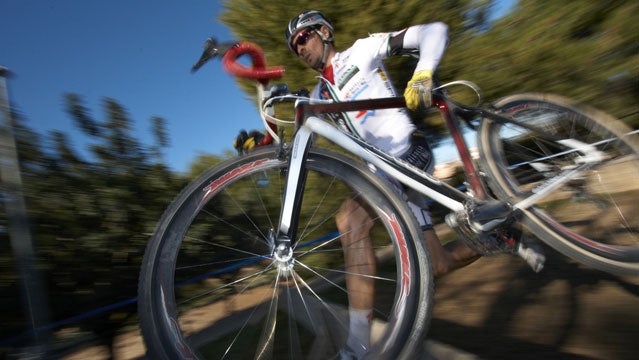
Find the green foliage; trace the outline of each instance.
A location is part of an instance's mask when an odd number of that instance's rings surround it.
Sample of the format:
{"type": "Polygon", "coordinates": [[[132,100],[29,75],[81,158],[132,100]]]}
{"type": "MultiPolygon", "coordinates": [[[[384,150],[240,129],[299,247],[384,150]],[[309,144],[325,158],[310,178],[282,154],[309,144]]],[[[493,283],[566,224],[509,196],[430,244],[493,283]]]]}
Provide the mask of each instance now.
{"type": "MultiPolygon", "coordinates": [[[[66,318],[129,298],[135,297],[140,262],[147,241],[162,213],[172,199],[187,181],[172,173],[158,155],[168,140],[163,130],[164,122],[161,118],[150,119],[158,136],[157,144],[150,146],[140,143],[132,134],[132,121],[123,106],[113,99],[103,99],[104,120],[95,120],[78,95],[68,93],[65,97],[67,111],[76,124],[90,139],[88,149],[80,155],[69,142],[65,134],[57,131],[50,133],[45,142],[36,134],[22,124],[16,124],[16,136],[32,231],[50,294],[49,301],[54,320],[66,318]]],[[[109,312],[88,320],[87,328],[97,331],[105,331],[107,335],[119,327],[118,322],[111,324],[109,312]]],[[[16,284],[6,280],[10,273],[2,270],[0,286],[3,291],[11,289],[16,284]]],[[[0,333],[5,336],[16,332],[15,328],[7,327],[0,333]]],[[[125,310],[134,315],[135,308],[125,310]]]]}
{"type": "Polygon", "coordinates": [[[225,159],[236,155],[232,153],[226,155],[226,157],[221,157],[216,155],[210,154],[199,154],[196,158],[191,165],[187,176],[189,179],[193,179],[202,174],[208,169],[219,163],[225,159]]]}
{"type": "MultiPolygon", "coordinates": [[[[486,98],[493,99],[513,93],[532,91],[561,94],[592,105],[621,117],[637,110],[637,100],[639,96],[639,5],[632,1],[614,1],[602,2],[582,0],[574,1],[530,1],[521,1],[515,12],[499,21],[488,31],[476,34],[466,34],[459,38],[453,38],[445,61],[442,65],[442,77],[448,79],[461,78],[470,80],[480,85],[486,98]]],[[[639,125],[636,115],[634,119],[623,119],[635,126],[639,125]]]]}
{"type": "MultiPolygon", "coordinates": [[[[468,0],[450,1],[430,1],[426,7],[423,1],[416,0],[400,1],[379,0],[362,3],[345,0],[339,0],[331,2],[300,1],[292,2],[267,2],[256,0],[234,0],[224,2],[225,11],[220,15],[220,20],[229,27],[237,40],[250,41],[259,45],[264,49],[269,64],[286,66],[286,74],[281,80],[289,84],[291,88],[312,88],[316,82],[315,78],[316,74],[292,54],[285,43],[284,32],[289,20],[305,9],[313,9],[322,11],[332,21],[335,28],[335,45],[338,50],[346,48],[357,39],[365,37],[370,33],[399,30],[407,26],[436,21],[445,21],[456,32],[471,31],[471,26],[476,27],[484,26],[480,20],[471,21],[469,17],[479,15],[477,8],[470,6],[477,1],[468,0]]],[[[242,82],[245,89],[251,94],[253,84],[242,82]]],[[[483,7],[490,6],[490,1],[481,1],[483,7]]]]}
{"type": "MultiPolygon", "coordinates": [[[[372,1],[360,3],[350,1],[318,2],[305,1],[289,2],[265,2],[257,0],[234,0],[223,3],[226,9],[219,19],[230,27],[237,40],[252,41],[264,48],[269,65],[285,65],[287,74],[280,80],[289,84],[292,89],[314,87],[316,73],[291,54],[286,45],[283,34],[289,19],[306,9],[320,10],[330,18],[335,28],[335,43],[338,50],[346,48],[357,39],[374,32],[398,30],[410,25],[442,20],[450,26],[450,44],[439,70],[441,82],[464,79],[477,83],[482,89],[484,98],[491,100],[513,93],[528,91],[552,92],[565,95],[594,105],[621,117],[637,111],[636,103],[639,96],[639,6],[635,1],[622,0],[602,2],[584,0],[551,2],[536,0],[521,1],[513,13],[493,24],[489,23],[487,15],[494,1],[477,0],[463,1],[442,0],[425,3],[421,1],[372,1]]],[[[397,88],[401,91],[412,74],[414,61],[404,58],[388,60],[387,66],[397,88]]],[[[441,123],[436,119],[430,122],[434,142],[440,137],[441,123]]],[[[254,95],[253,84],[247,81],[240,82],[248,94],[254,95]]],[[[639,126],[639,119],[635,116],[625,120],[635,126],[639,126]]]]}

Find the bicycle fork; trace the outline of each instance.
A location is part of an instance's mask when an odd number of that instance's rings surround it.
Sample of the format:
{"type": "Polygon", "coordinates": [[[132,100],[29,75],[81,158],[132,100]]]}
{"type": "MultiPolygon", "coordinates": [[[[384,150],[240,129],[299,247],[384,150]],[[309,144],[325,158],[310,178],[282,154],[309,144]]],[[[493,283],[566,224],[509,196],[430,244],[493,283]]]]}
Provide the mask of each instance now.
{"type": "Polygon", "coordinates": [[[271,231],[270,238],[273,258],[278,262],[280,267],[288,267],[292,266],[293,260],[293,249],[297,241],[297,228],[304,190],[306,184],[307,170],[305,164],[309,150],[313,141],[313,133],[309,128],[302,126],[296,131],[290,155],[290,159],[287,171],[286,182],[279,222],[279,229],[271,231]]]}

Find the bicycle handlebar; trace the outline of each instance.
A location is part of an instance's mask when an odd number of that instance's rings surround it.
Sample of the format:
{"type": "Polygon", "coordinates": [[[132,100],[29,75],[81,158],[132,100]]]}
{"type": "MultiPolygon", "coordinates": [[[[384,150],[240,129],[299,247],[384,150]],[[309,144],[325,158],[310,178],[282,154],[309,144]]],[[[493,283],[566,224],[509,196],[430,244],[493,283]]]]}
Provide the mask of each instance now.
{"type": "Polygon", "coordinates": [[[222,61],[224,69],[228,72],[235,76],[250,79],[254,79],[265,85],[270,79],[279,78],[283,76],[285,69],[281,66],[266,67],[266,62],[263,50],[256,44],[248,42],[240,42],[228,50],[224,55],[222,61]],[[249,55],[252,60],[252,68],[241,64],[237,60],[240,56],[245,54],[249,55]]]}

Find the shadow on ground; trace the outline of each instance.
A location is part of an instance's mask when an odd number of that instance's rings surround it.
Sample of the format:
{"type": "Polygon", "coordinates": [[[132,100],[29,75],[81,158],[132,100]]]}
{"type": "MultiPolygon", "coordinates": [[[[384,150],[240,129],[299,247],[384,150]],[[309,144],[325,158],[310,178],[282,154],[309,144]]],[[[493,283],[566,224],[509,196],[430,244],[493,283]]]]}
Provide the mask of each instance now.
{"type": "MultiPolygon", "coordinates": [[[[582,266],[547,248],[547,267],[539,274],[534,273],[517,257],[506,255],[484,258],[437,281],[434,307],[427,348],[433,350],[430,354],[424,354],[428,360],[473,359],[636,359],[639,352],[639,278],[618,277],[582,266]]],[[[117,336],[112,348],[114,359],[143,359],[144,349],[138,330],[117,336]]],[[[108,350],[100,347],[89,347],[62,358],[67,360],[86,359],[109,359],[108,350]]]]}
{"type": "Polygon", "coordinates": [[[547,250],[547,266],[540,274],[535,274],[518,258],[504,255],[490,258],[485,258],[436,282],[436,301],[429,337],[485,359],[636,359],[639,349],[639,279],[619,277],[584,267],[551,250],[547,250]]]}

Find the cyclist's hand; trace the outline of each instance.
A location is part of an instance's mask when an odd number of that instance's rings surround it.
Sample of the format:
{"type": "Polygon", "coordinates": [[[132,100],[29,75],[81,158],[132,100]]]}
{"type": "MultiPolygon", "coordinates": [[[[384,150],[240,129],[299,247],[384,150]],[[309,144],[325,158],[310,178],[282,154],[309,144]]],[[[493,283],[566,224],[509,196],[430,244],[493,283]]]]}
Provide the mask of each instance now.
{"type": "Polygon", "coordinates": [[[416,71],[408,83],[404,93],[406,104],[407,107],[412,110],[419,108],[425,109],[431,106],[431,94],[433,81],[432,80],[432,71],[427,70],[416,71]]]}
{"type": "Polygon", "coordinates": [[[237,136],[233,143],[234,148],[241,154],[249,151],[257,147],[267,145],[272,142],[272,137],[265,134],[257,130],[253,130],[247,133],[245,130],[241,130],[237,136]]]}

